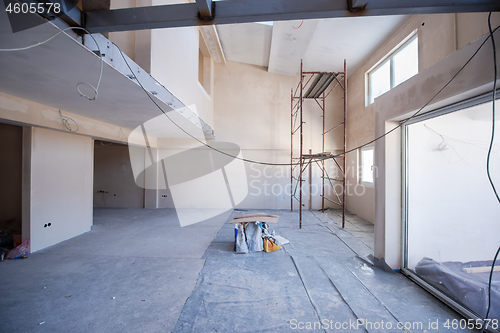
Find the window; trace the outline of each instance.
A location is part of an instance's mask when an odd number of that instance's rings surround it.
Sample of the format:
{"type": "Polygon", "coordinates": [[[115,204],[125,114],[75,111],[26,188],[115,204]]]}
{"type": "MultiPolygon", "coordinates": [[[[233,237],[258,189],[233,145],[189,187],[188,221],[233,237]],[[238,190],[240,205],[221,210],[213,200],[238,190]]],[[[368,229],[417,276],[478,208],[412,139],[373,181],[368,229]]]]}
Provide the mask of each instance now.
{"type": "Polygon", "coordinates": [[[372,70],[368,72],[368,94],[367,105],[373,103],[375,98],[383,94],[418,73],[418,38],[415,31],[403,41],[401,46],[399,46],[393,51],[379,64],[372,70]]]}
{"type": "Polygon", "coordinates": [[[374,184],[374,147],[369,145],[368,147],[364,147],[360,149],[359,158],[359,182],[361,183],[374,184]]]}
{"type": "Polygon", "coordinates": [[[200,31],[199,36],[199,52],[198,57],[199,55],[198,68],[198,80],[205,90],[209,95],[211,94],[212,68],[212,59],[202,34],[200,31]]]}

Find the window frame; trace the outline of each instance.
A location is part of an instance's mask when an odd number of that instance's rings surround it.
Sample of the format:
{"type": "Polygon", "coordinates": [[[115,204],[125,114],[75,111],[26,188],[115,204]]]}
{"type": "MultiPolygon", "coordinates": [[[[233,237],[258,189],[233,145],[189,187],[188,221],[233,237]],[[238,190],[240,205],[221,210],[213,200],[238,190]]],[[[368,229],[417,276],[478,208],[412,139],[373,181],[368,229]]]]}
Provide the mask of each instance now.
{"type": "MultiPolygon", "coordinates": [[[[389,91],[397,86],[395,84],[394,57],[407,46],[414,41],[417,40],[417,73],[414,75],[418,74],[418,66],[419,62],[418,51],[418,30],[415,30],[410,34],[393,49],[371,68],[367,71],[365,75],[366,79],[366,100],[365,106],[371,105],[374,101],[376,97],[372,99],[372,95],[371,74],[373,73],[388,62],[390,62],[389,68],[390,68],[390,85],[389,91]]],[[[406,80],[399,83],[398,85],[406,81],[406,80]]]]}

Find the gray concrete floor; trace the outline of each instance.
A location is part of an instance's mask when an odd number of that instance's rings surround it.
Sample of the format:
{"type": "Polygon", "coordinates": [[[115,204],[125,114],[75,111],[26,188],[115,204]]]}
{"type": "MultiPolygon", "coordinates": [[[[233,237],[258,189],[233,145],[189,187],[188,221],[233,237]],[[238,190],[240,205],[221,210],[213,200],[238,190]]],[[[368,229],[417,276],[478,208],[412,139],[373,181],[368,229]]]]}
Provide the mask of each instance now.
{"type": "Polygon", "coordinates": [[[457,331],[442,328],[446,321],[461,318],[402,275],[368,266],[359,256],[367,256],[373,252],[373,225],[351,214],[347,215],[347,227],[342,230],[339,226],[340,217],[337,211],[304,211],[303,228],[298,229],[297,212],[283,211],[278,225],[271,225],[275,232],[291,241],[280,250],[272,253],[234,254],[234,226],[226,223],[234,216],[256,211],[234,211],[188,227],[180,228],[174,210],[116,209],[95,209],[95,224],[90,232],[33,254],[28,259],[0,262],[0,332],[288,332],[311,326],[316,332],[372,332],[405,331],[397,328],[398,323],[414,326],[408,332],[457,331]],[[372,326],[351,326],[359,319],[366,319],[372,326]],[[439,330],[429,329],[429,323],[439,323],[439,330]],[[387,329],[389,322],[394,330],[387,329]]]}

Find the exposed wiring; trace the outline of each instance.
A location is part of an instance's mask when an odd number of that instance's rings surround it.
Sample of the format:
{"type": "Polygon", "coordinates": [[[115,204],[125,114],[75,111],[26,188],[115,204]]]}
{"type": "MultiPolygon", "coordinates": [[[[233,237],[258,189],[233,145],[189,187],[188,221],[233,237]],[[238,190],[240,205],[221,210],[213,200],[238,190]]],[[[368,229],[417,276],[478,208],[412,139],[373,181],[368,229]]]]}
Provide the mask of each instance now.
{"type": "Polygon", "coordinates": [[[424,127],[425,127],[429,130],[441,137],[442,142],[440,143],[439,144],[437,148],[438,151],[443,151],[448,149],[448,145],[449,145],[443,136],[444,135],[442,135],[425,124],[424,123],[424,127]]]}
{"type": "Polygon", "coordinates": [[[495,134],[496,110],[495,105],[496,107],[496,98],[497,76],[498,76],[497,72],[496,49],[495,42],[491,25],[491,16],[492,12],[489,13],[488,20],[488,26],[489,28],[493,51],[494,75],[493,90],[492,113],[492,131],[490,144],[487,157],[487,175],[493,190],[497,199],[500,204],[500,198],[498,194],[490,173],[490,163],[492,148],[494,144],[495,134]]]}
{"type": "Polygon", "coordinates": [[[282,166],[298,165],[299,163],[292,164],[288,163],[272,163],[256,161],[239,157],[228,153],[218,149],[200,140],[189,133],[183,128],[171,119],[168,115],[163,109],[152,97],[150,92],[146,90],[131,68],[122,51],[117,45],[113,43],[117,47],[120,52],[125,63],[133,76],[134,76],[135,80],[140,86],[149,98],[164,115],[178,128],[187,135],[206,147],[218,152],[229,157],[240,160],[250,163],[263,165],[282,166]]]}
{"type": "Polygon", "coordinates": [[[79,128],[78,123],[73,119],[67,116],[63,116],[61,110],[59,110],[59,112],[63,126],[69,131],[72,132],[78,132],[79,128]],[[73,128],[71,125],[71,121],[76,127],[76,128],[74,131],[73,128]]]}
{"type": "MultiPolygon", "coordinates": [[[[432,132],[440,137],[442,141],[438,144],[435,150],[442,152],[446,151],[450,148],[455,153],[458,158],[457,162],[461,161],[463,164],[467,165],[469,164],[465,158],[468,155],[469,151],[469,143],[458,140],[455,140],[455,141],[464,145],[466,150],[464,154],[460,154],[454,146],[449,142],[445,139],[445,135],[443,135],[428,126],[428,125],[424,124],[423,126],[428,130],[432,132]]],[[[448,163],[451,164],[456,164],[452,160],[453,153],[452,152],[449,156],[448,163]]],[[[483,148],[481,147],[476,145],[476,147],[483,148]]]]}
{"type": "MultiPolygon", "coordinates": [[[[461,68],[456,73],[433,97],[411,116],[400,122],[397,126],[367,143],[338,154],[326,157],[321,157],[313,158],[316,160],[324,160],[343,156],[345,159],[345,154],[356,151],[381,139],[393,132],[405,123],[414,118],[438,96],[462,71],[472,60],[477,54],[492,35],[491,33],[481,44],[478,48],[461,68]]],[[[230,157],[236,159],[249,163],[274,166],[295,166],[301,163],[294,163],[273,163],[257,161],[238,157],[225,152],[213,147],[190,134],[183,128],[171,119],[163,109],[152,97],[149,91],[146,90],[129,65],[122,51],[117,45],[113,43],[120,52],[125,63],[136,80],[148,97],[165,116],[178,128],[187,135],[208,148],[230,157]]],[[[494,29],[492,33],[494,33],[500,26],[499,26],[494,29]]]]}
{"type": "Polygon", "coordinates": [[[120,126],[120,141],[121,143],[126,145],[128,142],[126,140],[127,137],[123,132],[122,128],[120,126]],[[122,137],[126,139],[124,140],[122,140],[122,137]]]}
{"type": "MultiPolygon", "coordinates": [[[[490,172],[490,158],[495,136],[495,126],[496,110],[495,108],[496,100],[497,72],[496,47],[492,29],[491,24],[491,18],[492,12],[490,12],[488,18],[488,26],[492,43],[493,52],[494,74],[493,90],[492,111],[492,131],[490,144],[487,157],[487,161],[486,165],[487,171],[487,175],[492,188],[497,199],[500,204],[500,198],[498,194],[494,183],[491,177],[490,172]]],[[[493,260],[491,269],[489,277],[488,290],[488,306],[485,318],[484,316],[485,321],[487,320],[491,309],[491,296],[492,280],[496,261],[499,255],[500,251],[500,247],[499,247],[493,260]]],[[[484,323],[482,328],[481,333],[483,333],[486,327],[484,323]]]]}
{"type": "Polygon", "coordinates": [[[304,21],[303,19],[298,27],[296,27],[292,26],[293,29],[298,29],[303,25],[304,21]]]}
{"type": "Polygon", "coordinates": [[[82,30],[86,32],[94,41],[99,51],[99,56],[101,61],[100,64],[100,71],[99,78],[95,87],[87,82],[81,82],[77,83],[76,88],[80,95],[91,101],[96,99],[98,95],[98,90],[101,82],[103,71],[103,60],[100,48],[95,38],[85,28],[79,27],[69,27],[61,30],[56,33],[47,39],[41,42],[31,45],[25,47],[5,49],[0,49],[0,52],[10,52],[27,50],[44,44],[48,42],[53,39],[60,34],[68,30],[82,30]],[[94,96],[90,97],[83,93],[80,89],[81,84],[90,87],[94,92],[94,96]]]}

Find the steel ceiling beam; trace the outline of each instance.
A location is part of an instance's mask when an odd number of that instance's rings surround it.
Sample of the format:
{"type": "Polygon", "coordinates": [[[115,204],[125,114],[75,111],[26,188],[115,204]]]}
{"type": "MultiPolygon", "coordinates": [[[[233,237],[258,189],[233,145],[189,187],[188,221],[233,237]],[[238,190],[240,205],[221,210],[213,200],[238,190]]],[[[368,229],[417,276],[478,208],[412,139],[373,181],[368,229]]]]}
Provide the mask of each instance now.
{"type": "MultiPolygon", "coordinates": [[[[368,0],[363,10],[348,10],[352,5],[352,0],[230,0],[213,2],[211,15],[215,17],[211,20],[203,20],[199,18],[200,6],[206,9],[210,0],[197,0],[197,3],[190,3],[97,11],[87,13],[86,28],[92,32],[105,32],[150,29],[192,26],[211,24],[223,24],[304,19],[315,19],[357,16],[403,15],[441,13],[478,12],[500,11],[500,1],[494,0],[368,0]]],[[[356,5],[364,1],[355,1],[356,5]]]]}

